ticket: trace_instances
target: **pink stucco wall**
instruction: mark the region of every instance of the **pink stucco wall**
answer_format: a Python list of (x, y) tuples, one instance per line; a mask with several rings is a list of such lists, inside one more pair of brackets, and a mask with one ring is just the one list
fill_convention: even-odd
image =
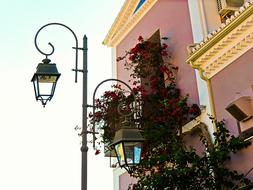
[[(138, 37), (143, 36), (146, 40), (155, 32), (159, 29), (161, 37), (167, 37), (170, 39), (165, 43), (168, 43), (171, 53), (172, 51), (173, 63), (174, 65), (178, 66), (179, 70), (177, 76), (177, 86), (181, 89), (182, 95), (190, 94), (189, 100), (193, 103), (199, 103), (196, 80), (194, 70), (185, 62), (187, 55), (187, 51), (186, 46), (193, 43), (192, 34), (189, 11), (188, 8), (188, 0), (159, 0), (145, 16), (129, 33), (121, 42), (116, 48), (116, 56), (121, 56), (125, 54), (125, 51), (135, 46), (138, 41)], [(124, 68), (123, 63), (117, 65), (117, 78), (127, 82), (129, 78), (129, 73)], [(126, 185), (132, 182), (127, 174), (120, 176), (120, 185), (119, 190), (126, 190)]]
[[(178, 86), (181, 90), (183, 95), (190, 94), (190, 102), (198, 103), (198, 97), (197, 88), (194, 70), (188, 65), (185, 62), (187, 54), (186, 46), (192, 43), (192, 33), (188, 8), (188, 0), (159, 0), (139, 23), (131, 31), (117, 47), (117, 56), (121, 56), (124, 55), (125, 51), (133, 47), (137, 42), (137, 40), (140, 35), (147, 39), (156, 31), (160, 28), (161, 37), (169, 37), (168, 44), (172, 53), (173, 60), (173, 64), (177, 65), (179, 69), (177, 76), (177, 82)], [(117, 74), (119, 79), (127, 81), (129, 74), (123, 67), (123, 64), (117, 64)]]
[(200, 134), (198, 133), (187, 133), (189, 134), (185, 134), (183, 138), (184, 142), (186, 143), (186, 147), (188, 150), (195, 149), (197, 154), (201, 156), (202, 154), (203, 156), (206, 150), (204, 145), (200, 139)]
[(130, 184), (131, 187), (133, 183), (134, 185), (137, 181), (138, 180), (134, 178), (129, 176), (128, 173), (123, 173), (123, 174), (119, 176), (119, 182), (120, 190), (127, 190)]
[[(238, 92), (242, 94), (253, 84), (253, 75), (252, 73), (253, 69), (252, 58), (253, 54), (253, 50), (251, 49), (223, 70), (214, 76), (211, 80), (213, 90), (215, 109), (217, 115), (217, 119), (220, 120), (224, 119), (228, 128), (234, 135), (238, 135), (238, 130), (237, 126), (236, 121), (224, 108), (229, 105), (236, 97)], [(253, 144), (251, 146), (237, 154), (232, 157), (230, 164), (235, 168), (242, 172), (247, 172), (253, 165)], [(253, 179), (253, 173), (252, 171), (249, 178)], [(251, 95), (253, 97), (253, 91)]]

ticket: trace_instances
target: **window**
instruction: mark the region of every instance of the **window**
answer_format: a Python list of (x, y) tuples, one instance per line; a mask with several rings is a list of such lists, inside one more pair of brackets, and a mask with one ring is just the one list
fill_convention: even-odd
[(134, 15), (144, 3), (146, 0), (140, 0), (134, 12)]

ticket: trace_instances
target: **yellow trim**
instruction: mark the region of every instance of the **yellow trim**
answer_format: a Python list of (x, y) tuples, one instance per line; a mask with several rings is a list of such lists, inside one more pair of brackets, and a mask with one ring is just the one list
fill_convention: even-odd
[(128, 15), (133, 12), (135, 7), (136, 7), (139, 0), (126, 0), (123, 5), (115, 20), (110, 29), (106, 37), (103, 42), (106, 46), (113, 37), (122, 25), (123, 23), (127, 22), (129, 16)]
[(113, 47), (117, 46), (124, 38), (136, 25), (144, 16), (153, 6), (158, 0), (146, 0), (145, 2), (135, 14), (134, 12), (139, 2), (139, 0), (126, 0), (124, 4), (114, 22), (111, 28), (105, 38), (103, 42), (103, 44), (108, 46)]
[(199, 74), (201, 78), (202, 79), (206, 81), (209, 79), (204, 75), (204, 70), (202, 68), (198, 67), (194, 68), (197, 69), (199, 72)]
[[(211, 115), (212, 117), (216, 118), (215, 106), (214, 101), (213, 92), (211, 82), (211, 80), (207, 78), (204, 74), (204, 71), (200, 68), (198, 68), (199, 74), (202, 79), (206, 81), (208, 92), (208, 96), (210, 105), (210, 109)], [(214, 131), (216, 131), (216, 128), (214, 123)]]
[(215, 118), (216, 118), (215, 106), (214, 101), (213, 92), (211, 82), (212, 81), (208, 79), (207, 81), (206, 79), (207, 84), (208, 92), (210, 100), (209, 103), (210, 101), (210, 106), (211, 116)]

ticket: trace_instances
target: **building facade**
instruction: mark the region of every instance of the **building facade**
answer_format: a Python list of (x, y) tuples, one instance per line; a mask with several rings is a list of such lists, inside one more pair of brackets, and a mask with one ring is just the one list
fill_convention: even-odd
[[(250, 72), (252, 68), (251, 60), (253, 55), (252, 52), (252, 42), (251, 38), (253, 30), (252, 29), (252, 14), (253, 7), (252, 2), (246, 2), (218, 27), (214, 30), (209, 32), (209, 34), (195, 46), (190, 50), (192, 50), (187, 60), (188, 63), (198, 70), (203, 81), (204, 81), (208, 84), (209, 92), (209, 97), (211, 97), (211, 104), (217, 120), (224, 120), (229, 130), (233, 135), (238, 136), (248, 141), (252, 141), (252, 122), (253, 122), (251, 109), (252, 105), (251, 101), (252, 97), (252, 76)], [(247, 149), (242, 151), (238, 154), (232, 155), (231, 160), (228, 164), (231, 168), (235, 169), (240, 172), (247, 174), (253, 167), (252, 155), (253, 149), (251, 145)], [(253, 180), (253, 172), (251, 172), (246, 176)]]
[[(216, 129), (209, 119), (209, 115), (213, 116), (218, 120), (224, 120), (232, 133), (236, 136), (240, 135), (247, 140), (251, 141), (253, 118), (253, 103), (251, 100), (253, 97), (253, 75), (251, 74), (252, 64), (251, 64), (253, 40), (253, 3), (249, 1), (206, 0), (126, 0), (105, 39), (103, 43), (112, 48), (113, 68), (114, 77), (127, 82), (129, 74), (121, 65), (116, 63), (116, 58), (123, 55), (128, 50), (136, 44), (139, 36), (148, 40), (158, 29), (161, 37), (167, 37), (169, 40), (162, 43), (168, 43), (173, 57), (172, 63), (179, 68), (177, 75), (177, 85), (181, 90), (183, 95), (189, 94), (190, 103), (196, 103), (203, 107), (202, 113), (199, 117), (197, 121), (190, 122), (185, 128), (185, 132), (189, 131), (198, 124), (199, 121), (205, 123), (211, 135)], [(233, 155), (229, 166), (245, 174), (253, 167), (253, 146), (250, 147), (236, 155)], [(114, 169), (115, 190), (127, 189), (128, 185), (135, 182), (135, 179), (130, 178), (126, 173), (119, 168)], [(248, 177), (253, 180), (253, 172), (249, 172)]]

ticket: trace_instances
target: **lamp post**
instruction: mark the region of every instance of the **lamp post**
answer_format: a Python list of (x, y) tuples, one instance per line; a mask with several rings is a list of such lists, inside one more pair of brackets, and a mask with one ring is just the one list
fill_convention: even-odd
[[(82, 139), (81, 152), (81, 190), (87, 190), (87, 154), (88, 150), (87, 141), (87, 133), (93, 133), (87, 131), (87, 71), (87, 39), (86, 34), (83, 38), (83, 48), (78, 47), (78, 40), (75, 34), (72, 29), (65, 25), (60, 23), (50, 23), (41, 27), (36, 33), (34, 41), (36, 49), (42, 54), (47, 57), (37, 66), (37, 71), (33, 76), (31, 81), (33, 82), (34, 86), (36, 100), (40, 100), (43, 106), (45, 106), (47, 102), (51, 100), (54, 94), (55, 89), (57, 81), (60, 76), (56, 67), (56, 64), (52, 64), (48, 57), (54, 53), (54, 47), (50, 42), (49, 44), (53, 50), (49, 53), (46, 53), (39, 49), (37, 42), (37, 38), (40, 31), (46, 27), (54, 25), (61, 26), (69, 30), (73, 35), (75, 39), (75, 47), (72, 48), (75, 49), (75, 69), (72, 70), (75, 72), (75, 82), (77, 82), (77, 73), (80, 72), (83, 74), (83, 80), (82, 113), (82, 128), (81, 135)], [(83, 69), (78, 69), (78, 50), (83, 51)]]
[[(90, 133), (93, 135), (93, 146), (95, 149), (95, 133), (96, 135), (95, 126), (95, 122), (93, 122), (93, 127), (91, 132), (87, 130), (87, 107), (93, 107), (93, 114), (95, 111), (95, 98), (97, 90), (103, 83), (110, 81), (114, 81), (122, 83), (129, 89), (134, 98), (135, 103), (135, 95), (129, 85), (122, 81), (118, 79), (107, 79), (99, 83), (95, 89), (93, 95), (93, 105), (88, 105), (87, 102), (87, 38), (88, 37), (84, 36), (83, 41), (83, 48), (78, 47), (78, 41), (76, 36), (72, 29), (65, 25), (60, 23), (50, 23), (41, 27), (36, 33), (34, 41), (36, 49), (42, 54), (46, 57), (41, 61), (43, 62), (38, 64), (37, 69), (31, 80), (33, 82), (35, 95), (36, 100), (41, 102), (44, 107), (53, 97), (57, 82), (61, 74), (57, 70), (56, 64), (52, 63), (50, 64), (51, 60), (47, 58), (54, 53), (54, 47), (51, 43), (47, 43), (51, 46), (52, 50), (50, 53), (46, 53), (40, 50), (37, 44), (37, 39), (39, 32), (43, 29), (48, 26), (55, 25), (61, 26), (69, 30), (73, 35), (75, 39), (75, 47), (72, 48), (75, 49), (75, 69), (71, 69), (75, 72), (75, 82), (77, 82), (77, 73), (81, 72), (83, 75), (82, 117), (81, 138), (82, 136), (81, 155), (81, 190), (87, 190), (87, 154), (88, 150), (87, 141), (87, 134)], [(125, 168), (130, 174), (130, 170), (129, 168), (140, 162), (141, 147), (140, 143), (144, 140), (137, 128), (123, 128), (116, 132), (115, 139), (111, 146), (116, 149), (116, 153), (120, 166)], [(83, 50), (83, 69), (78, 69), (78, 50)], [(124, 154), (124, 163), (123, 165), (122, 156), (118, 150), (117, 146), (122, 146)], [(121, 113), (119, 109), (118, 110), (119, 114), (123, 116), (127, 117), (133, 114), (133, 111), (128, 114)], [(122, 133), (123, 135), (117, 135)], [(120, 102), (119, 106), (122, 104)], [(128, 134), (128, 136), (124, 135)], [(129, 160), (134, 159), (131, 161)]]

